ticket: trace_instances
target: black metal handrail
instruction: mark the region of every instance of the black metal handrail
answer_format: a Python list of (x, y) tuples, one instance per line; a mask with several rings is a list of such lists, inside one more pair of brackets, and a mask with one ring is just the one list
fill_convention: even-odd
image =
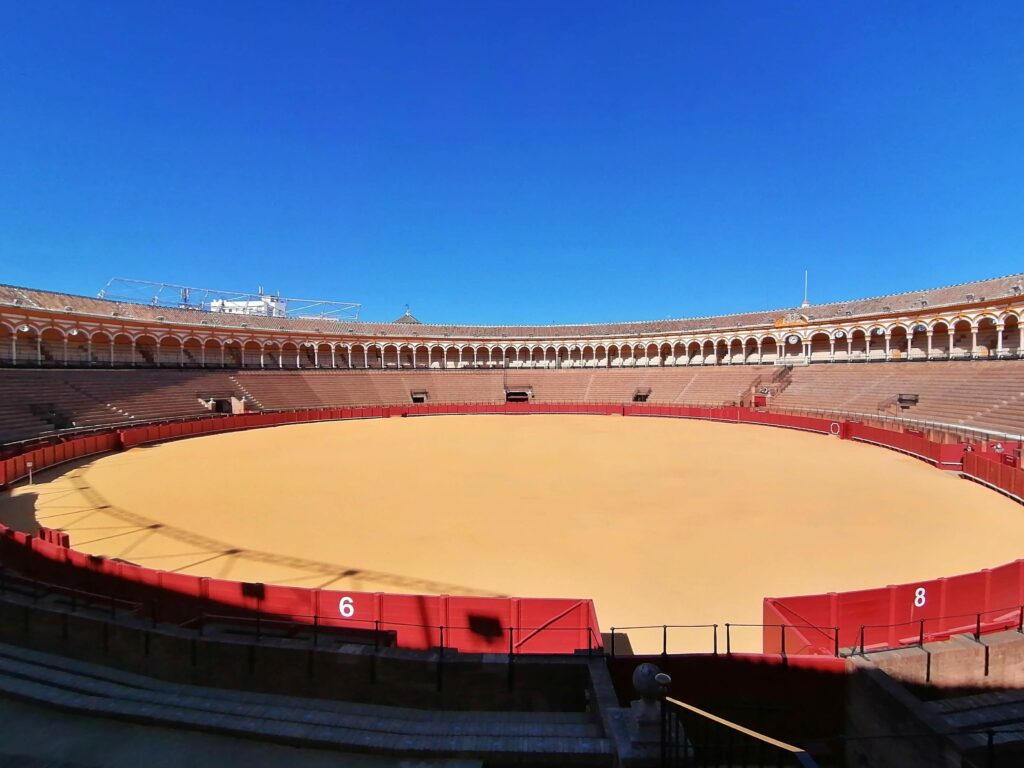
[(752, 730), (675, 699), (667, 697), (661, 701), (661, 717), (660, 760), (662, 768), (692, 768), (738, 766), (745, 768), (763, 767), (817, 768), (817, 763), (806, 751)]

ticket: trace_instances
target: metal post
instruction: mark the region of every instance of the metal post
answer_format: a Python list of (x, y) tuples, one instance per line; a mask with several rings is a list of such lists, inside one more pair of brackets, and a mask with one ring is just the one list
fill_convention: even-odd
[(837, 625), (834, 629), (834, 648), (835, 656), (837, 659), (840, 655), (840, 647), (839, 628)]
[[(610, 654), (613, 659), (615, 658), (615, 628), (611, 626), (610, 631), (611, 636), (610, 639)], [(1024, 607), (1022, 607), (1022, 626), (1024, 626)]]
[(919, 623), (920, 624), (919, 633), (919, 644), (923, 649), (924, 641), (924, 636), (925, 632), (924, 630), (925, 620), (921, 619)]
[(975, 640), (980, 642), (981, 632), (981, 615), (979, 611), (976, 616), (976, 621)]
[(725, 624), (726, 632), (726, 654), (731, 656), (731, 625), (728, 623)]
[(663, 656), (667, 655), (667, 625), (663, 625), (663, 645), (662, 654)]
[(781, 655), (785, 657), (786, 651), (786, 631), (785, 633), (786, 625), (784, 624), (780, 624), (781, 638)]
[(860, 654), (864, 656), (865, 648), (865, 629), (864, 625), (861, 625), (860, 630)]
[(713, 652), (716, 657), (718, 654), (718, 625), (714, 623), (713, 628)]

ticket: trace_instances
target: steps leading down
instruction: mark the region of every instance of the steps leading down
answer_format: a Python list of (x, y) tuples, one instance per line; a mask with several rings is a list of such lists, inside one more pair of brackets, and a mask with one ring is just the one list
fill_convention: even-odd
[(598, 723), (586, 713), (432, 711), (218, 689), (170, 683), (102, 666), (0, 643), (0, 695), (83, 714), (316, 748), (423, 758), (484, 758), (488, 764), (612, 765), (612, 747)]

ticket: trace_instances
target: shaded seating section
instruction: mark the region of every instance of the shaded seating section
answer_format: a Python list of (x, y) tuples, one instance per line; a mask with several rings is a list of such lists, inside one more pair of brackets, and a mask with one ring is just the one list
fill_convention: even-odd
[(211, 372), (113, 370), (4, 370), (0, 376), (0, 442), (6, 443), (28, 439), (59, 430), (103, 427), (108, 425), (205, 415), (210, 413), (199, 400), (199, 396), (229, 396), (237, 392), (237, 388), (226, 373)]

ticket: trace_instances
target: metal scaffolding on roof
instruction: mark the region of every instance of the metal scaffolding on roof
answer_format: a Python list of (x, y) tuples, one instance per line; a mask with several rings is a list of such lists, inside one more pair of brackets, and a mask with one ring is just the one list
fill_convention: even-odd
[(120, 302), (162, 307), (254, 316), (325, 319), (341, 321), (358, 320), (362, 304), (329, 300), (292, 298), (266, 292), (260, 286), (256, 293), (236, 292), (117, 277), (113, 277), (98, 293), (99, 298)]

